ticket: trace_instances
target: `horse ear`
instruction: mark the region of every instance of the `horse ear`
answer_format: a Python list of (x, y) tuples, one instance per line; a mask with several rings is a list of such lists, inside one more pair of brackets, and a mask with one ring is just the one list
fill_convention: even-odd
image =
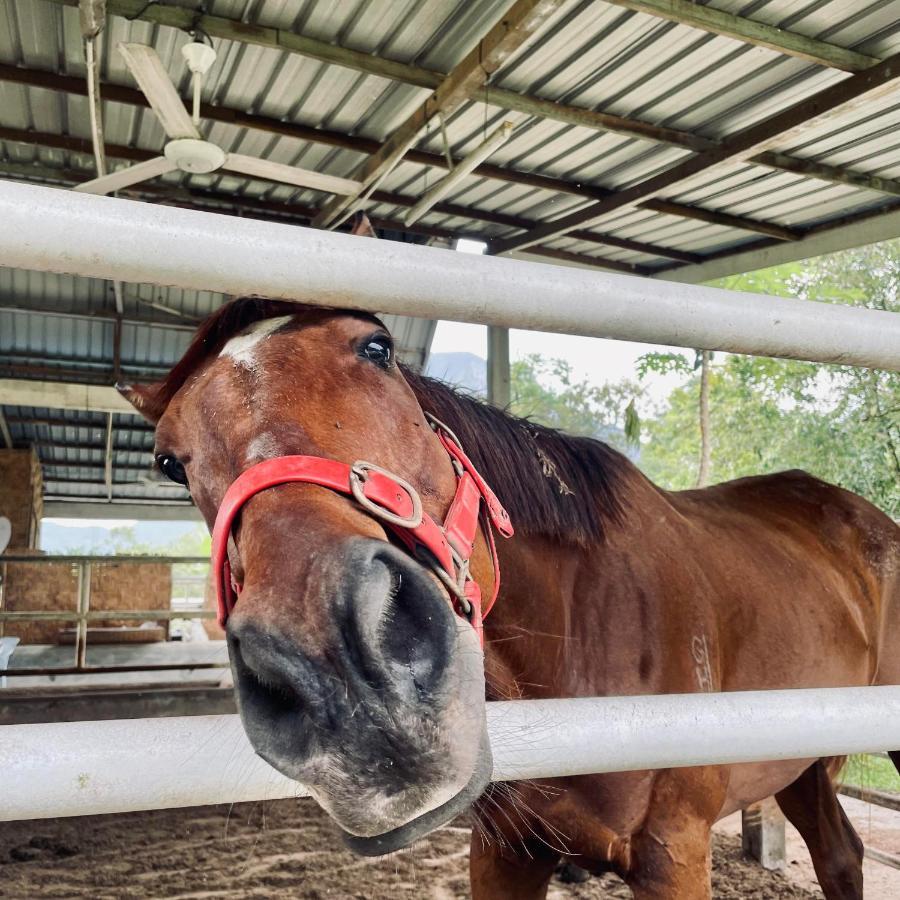
[(377, 235), (366, 213), (359, 209), (355, 214), (351, 234), (358, 236), (369, 237), (377, 239)]
[(161, 401), (159, 396), (162, 382), (144, 385), (135, 385), (119, 382), (115, 386), (117, 391), (134, 407), (137, 412), (153, 425), (157, 424), (165, 410), (166, 404)]

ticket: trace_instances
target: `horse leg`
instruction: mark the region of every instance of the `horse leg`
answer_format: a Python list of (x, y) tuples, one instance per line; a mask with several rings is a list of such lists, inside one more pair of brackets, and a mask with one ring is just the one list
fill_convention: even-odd
[(895, 751), (888, 751), (888, 754), (896, 769), (899, 775), (900, 773), (900, 750)]
[(482, 837), (473, 831), (470, 849), (470, 872), (472, 900), (543, 900), (546, 896), (549, 883), (559, 859), (559, 853), (551, 850), (544, 844), (536, 841), (528, 843), (523, 842), (518, 848), (502, 847), (496, 843), (486, 844)]
[(830, 777), (823, 761), (818, 760), (790, 785), (776, 795), (776, 800), (787, 818), (799, 831), (809, 850), (820, 886), (827, 900), (863, 900), (863, 878), (862, 869), (863, 845), (838, 800)]
[(699, 818), (684, 818), (671, 829), (659, 830), (650, 822), (632, 840), (631, 865), (625, 879), (636, 900), (708, 900), (711, 896), (711, 833), (709, 823)]

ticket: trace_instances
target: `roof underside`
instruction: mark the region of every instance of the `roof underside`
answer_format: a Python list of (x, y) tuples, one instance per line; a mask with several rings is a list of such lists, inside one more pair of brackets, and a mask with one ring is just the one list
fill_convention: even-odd
[[(716, 152), (743, 132), (871, 69), (900, 51), (900, 0), (720, 0), (690, 5), (703, 22), (686, 24), (659, 14), (680, 4), (542, 0), (551, 12), (535, 34), (515, 47), (475, 96), (432, 121), (364, 206), (385, 238), (422, 242), (462, 236), (483, 238), (497, 251), (511, 250), (531, 229), (637, 188), (701, 153)], [(230, 37), (212, 36), (219, 57), (203, 84), (203, 136), (228, 152), (236, 152), (351, 179), (424, 103), (442, 74), (453, 73), (510, 8), (509, 0), (461, 4), (450, 0), (344, 0), (334, 3), (275, 0), (211, 0), (206, 13), (235, 24)], [(777, 133), (761, 145), (614, 207), (527, 249), (562, 261), (658, 276), (757, 247), (796, 241), (831, 229), (852, 227), (900, 207), (900, 97), (887, 77), (858, 93), (823, 119)], [(0, 268), (0, 376), (110, 384), (117, 374), (134, 379), (158, 377), (180, 357), (195, 323), (224, 302), (223, 295), (125, 284), (119, 326), (112, 286), (101, 281)], [(70, 187), (95, 177), (79, 10), (64, 0), (0, 0), (0, 176)], [(110, 0), (100, 64), (103, 130), (111, 169), (159, 156), (166, 138), (153, 112), (144, 106), (116, 48), (123, 40), (153, 46), (184, 99), (191, 86), (179, 49), (190, 39), (184, 30), (152, 22), (155, 4)], [(2, 408), (15, 446), (36, 445), (43, 461), (47, 497), (105, 499), (106, 413), (7, 406)], [(177, 172), (127, 189), (127, 196), (305, 225), (331, 199), (329, 194), (219, 172), (200, 176)], [(134, 416), (113, 417), (113, 499), (185, 502), (185, 494), (148, 477), (152, 432)], [(504, 121), (514, 122), (513, 135), (412, 227), (402, 224), (409, 207), (446, 174), (445, 153), (458, 162)], [(395, 319), (390, 322), (407, 361), (423, 363), (434, 326), (425, 320)], [(551, 101), (557, 108), (540, 117), (513, 102), (510, 92), (528, 101)], [(246, 28), (248, 23), (312, 39), (303, 45)], [(338, 63), (321, 61), (328, 48), (355, 51)], [(385, 78), (382, 60), (399, 63)], [(194, 1), (160, 4), (196, 9)]]

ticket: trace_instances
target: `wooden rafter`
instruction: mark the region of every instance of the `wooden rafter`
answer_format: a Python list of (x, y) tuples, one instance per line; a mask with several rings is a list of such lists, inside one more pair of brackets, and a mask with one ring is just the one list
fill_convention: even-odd
[(448, 116), (466, 102), (474, 89), (483, 87), (497, 69), (539, 31), (565, 0), (516, 0), (502, 18), (443, 80), (431, 96), (408, 117), (406, 121), (394, 130), (390, 138), (360, 166), (354, 176), (361, 184), (360, 190), (348, 195), (335, 197), (327, 203), (312, 222), (319, 227), (334, 227), (351, 211), (361, 195), (377, 186), (382, 178), (389, 173), (425, 132), (432, 120), (439, 115)]
[[(580, 108), (491, 88), (488, 102), (499, 107), (604, 132), (608, 132), (700, 152), (717, 149), (718, 142), (694, 134), (609, 114)], [(311, 127), (217, 105), (201, 104), (201, 117), (207, 120), (366, 154), (376, 153), (381, 145), (377, 141), (328, 129)], [(900, 181), (790, 156), (784, 153), (767, 151), (750, 158), (749, 162), (777, 170), (881, 193), (900, 195)], [(0, 64), (0, 80), (77, 95), (85, 95), (87, 89), (82, 79), (43, 70)], [(591, 196), (582, 185), (484, 163), (475, 169), (474, 174), (483, 177), (584, 196)], [(149, 104), (140, 90), (104, 82), (101, 87), (104, 100), (147, 108)], [(441, 168), (447, 168), (446, 159), (440, 154), (414, 148), (405, 153), (405, 161)]]
[(658, 269), (653, 275), (661, 279), (697, 283), (701, 283), (718, 278), (836, 252), (850, 248), (900, 237), (900, 202), (894, 202), (880, 208), (852, 214), (807, 229), (800, 241), (789, 244), (769, 239), (727, 248), (707, 254), (700, 264), (667, 266)]
[(687, 0), (605, 0), (605, 2), (637, 12), (644, 13), (712, 33), (770, 49), (783, 54), (801, 58), (819, 65), (851, 72), (862, 71), (878, 63), (879, 59), (859, 52), (771, 25)]
[(596, 221), (611, 211), (635, 205), (658, 196), (685, 181), (726, 162), (745, 160), (759, 152), (770, 149), (775, 142), (789, 142), (804, 130), (859, 107), (862, 103), (893, 89), (900, 78), (900, 54), (827, 88), (737, 133), (712, 150), (697, 154), (654, 176), (573, 213), (543, 224), (524, 234), (494, 242), (491, 247), (492, 253), (504, 253), (529, 247)]

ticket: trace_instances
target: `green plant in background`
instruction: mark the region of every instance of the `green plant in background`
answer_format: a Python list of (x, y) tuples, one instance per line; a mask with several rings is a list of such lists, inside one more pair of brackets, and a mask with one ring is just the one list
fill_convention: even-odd
[(885, 758), (866, 754), (850, 756), (839, 776), (839, 780), (845, 783), (868, 789), (900, 794), (900, 776), (891, 761)]
[(622, 450), (627, 450), (638, 443), (640, 423), (635, 407), (635, 400), (644, 397), (644, 388), (638, 383), (629, 379), (597, 386), (589, 378), (577, 379), (570, 363), (561, 359), (546, 359), (535, 353), (513, 362), (511, 366), (511, 402), (509, 408), (512, 413), (571, 434), (599, 438)]
[[(743, 356), (725, 356), (709, 373), (711, 447), (710, 482), (799, 467), (864, 495), (894, 517), (900, 517), (900, 376), (894, 373)], [(896, 311), (900, 310), (900, 241), (894, 241), (723, 280), (718, 287)], [(699, 374), (691, 374), (691, 358), (681, 354), (652, 354), (645, 358), (639, 376), (650, 371), (682, 371), (687, 383), (673, 391), (665, 408), (643, 424), (641, 465), (653, 479), (670, 488), (687, 488), (697, 483), (700, 436), (698, 410)]]

